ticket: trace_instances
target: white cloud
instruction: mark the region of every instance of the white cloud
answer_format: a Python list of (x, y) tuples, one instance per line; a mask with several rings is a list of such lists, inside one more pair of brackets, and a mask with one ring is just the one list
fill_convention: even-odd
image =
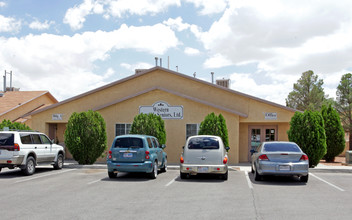
[(184, 51), (185, 54), (192, 56), (200, 54), (200, 51), (199, 50), (194, 48), (186, 47)]
[(53, 21), (50, 21), (50, 22), (47, 20), (46, 20), (43, 22), (37, 21), (39, 20), (36, 20), (34, 21), (29, 24), (29, 27), (32, 29), (38, 30), (42, 30), (49, 29), (51, 25), (52, 25), (56, 22)]
[(204, 67), (207, 68), (218, 68), (232, 65), (232, 62), (228, 59), (222, 55), (220, 54), (214, 54), (216, 55), (212, 56), (205, 61), (204, 63)]
[(6, 5), (6, 3), (1, 1), (0, 3), (0, 7), (5, 7)]
[(192, 3), (198, 8), (202, 8), (202, 10), (200, 12), (201, 15), (207, 15), (212, 14), (219, 13), (223, 12), (226, 8), (228, 4), (229, 3), (227, 2), (231, 0), (197, 0), (186, 0), (186, 2), (191, 3)]
[[(24, 90), (30, 90), (49, 89), (59, 99), (70, 97), (76, 94), (95, 88), (100, 85), (104, 84), (106, 80), (114, 74), (114, 69), (107, 69), (106, 73), (101, 76), (95, 72), (95, 62), (109, 59), (110, 53), (117, 50), (124, 49), (132, 49), (153, 54), (162, 54), (169, 49), (177, 46), (178, 41), (173, 32), (170, 28), (161, 24), (151, 26), (138, 27), (123, 25), (117, 30), (109, 32), (100, 31), (94, 32), (86, 32), (82, 34), (76, 34), (73, 36), (62, 36), (50, 34), (32, 35), (32, 34), (19, 38), (15, 37), (9, 38), (0, 38), (0, 46), (2, 53), (0, 53), (0, 62), (5, 69), (11, 69), (18, 80), (16, 84)], [(139, 64), (143, 68), (148, 65)]]
[(21, 21), (16, 20), (15, 18), (9, 17), (5, 17), (2, 15), (0, 15), (0, 32), (18, 32), (20, 30), (21, 26)]
[(135, 64), (121, 63), (120, 66), (126, 69), (131, 71), (135, 71), (137, 69), (149, 69), (153, 67), (151, 64), (142, 62), (140, 62)]
[(183, 23), (183, 19), (181, 17), (177, 17), (176, 19), (169, 18), (168, 20), (163, 22), (163, 24), (170, 26), (173, 30), (182, 31), (186, 30), (186, 29), (190, 28), (191, 25), (186, 23)]
[(75, 5), (73, 8), (69, 8), (66, 13), (63, 22), (70, 25), (70, 26), (73, 30), (77, 30), (82, 28), (84, 23), (86, 20), (85, 16), (92, 14), (99, 14), (103, 13), (104, 9), (102, 3), (103, 5), (103, 1), (99, 0), (95, 1), (96, 0), (84, 0), (84, 2), (83, 3), (79, 5)]
[(169, 0), (111, 0), (86, 0), (81, 4), (75, 6), (67, 10), (64, 20), (64, 23), (69, 24), (72, 29), (75, 30), (81, 29), (86, 20), (86, 16), (93, 14), (103, 14), (104, 19), (109, 19), (111, 16), (120, 18), (126, 15), (142, 15), (151, 14), (151, 15), (166, 11), (170, 6), (181, 6), (180, 0), (171, 1)]

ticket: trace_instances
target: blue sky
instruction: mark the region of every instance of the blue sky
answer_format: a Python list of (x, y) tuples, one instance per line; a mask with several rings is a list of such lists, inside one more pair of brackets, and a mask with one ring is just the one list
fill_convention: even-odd
[(3, 76), (5, 70), (13, 72), (13, 85), (22, 91), (33, 90), (48, 90), (60, 101), (134, 74), (135, 69), (155, 67), (155, 56), (163, 59), (163, 68), (168, 66), (168, 56), (170, 69), (175, 70), (178, 65), (178, 72), (191, 76), (196, 72), (196, 78), (211, 82), (211, 72), (215, 72), (215, 79), (229, 78), (231, 82), (231, 89), (281, 104), (285, 105), (285, 99), (303, 72), (313, 70), (324, 83), (325, 93), (331, 97), (335, 97), (337, 87), (342, 75), (352, 71), (352, 22), (352, 1), (317, 1), (283, 1), (275, 0), (259, 1), (218, 0), (39, 0), (0, 0), (0, 70)]

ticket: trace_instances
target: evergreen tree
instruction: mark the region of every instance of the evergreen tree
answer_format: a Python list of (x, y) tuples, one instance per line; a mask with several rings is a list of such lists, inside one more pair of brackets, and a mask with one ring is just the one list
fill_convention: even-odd
[(341, 123), (339, 115), (335, 109), (330, 105), (327, 107), (324, 105), (321, 112), (324, 120), (325, 130), (326, 136), (327, 152), (324, 158), (327, 162), (333, 162), (336, 156), (337, 156), (344, 151), (345, 145), (344, 131), (342, 126)]
[(316, 166), (326, 153), (326, 136), (324, 128), (324, 121), (322, 115), (318, 112), (314, 112), (307, 110), (303, 113), (297, 111), (292, 118), (290, 124), (290, 128), (288, 132), (288, 136), (289, 140), (298, 144), (304, 152), (308, 155), (309, 159), (309, 163), (310, 167)]
[(225, 146), (229, 146), (228, 137), (228, 133), (225, 119), (221, 114), (218, 116), (216, 116), (213, 111), (212, 113), (208, 114), (205, 118), (201, 123), (200, 126), (199, 135), (211, 135), (220, 136)]
[(326, 100), (324, 91), (322, 87), (323, 83), (322, 79), (318, 80), (318, 76), (314, 75), (314, 71), (308, 71), (303, 73), (300, 79), (294, 84), (292, 93), (290, 92), (286, 100), (286, 106), (303, 111), (306, 110), (311, 110), (313, 111), (322, 109), (320, 108)]
[(104, 119), (100, 114), (100, 113), (89, 110), (88, 112), (84, 112), (78, 113), (74, 112), (70, 117), (65, 132), (65, 144), (75, 160), (80, 164), (93, 164), (96, 160), (106, 150), (107, 144), (106, 125)]
[(336, 109), (340, 115), (340, 116), (344, 130), (350, 134), (349, 137), (349, 150), (352, 150), (352, 74), (350, 73), (349, 73), (342, 76), (340, 83), (337, 88), (336, 97), (337, 95), (335, 105)]
[(148, 114), (146, 114), (142, 113), (136, 116), (135, 117), (133, 123), (132, 122), (130, 134), (142, 134), (149, 135), (153, 136), (157, 138), (160, 144), (165, 144), (166, 142), (166, 132), (164, 122), (165, 121), (161, 118), (162, 117), (152, 113)]

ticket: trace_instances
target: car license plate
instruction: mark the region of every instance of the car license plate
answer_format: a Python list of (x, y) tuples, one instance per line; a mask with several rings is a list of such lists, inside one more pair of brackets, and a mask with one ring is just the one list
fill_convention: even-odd
[(208, 167), (198, 167), (198, 172), (200, 173), (204, 173), (208, 172), (209, 168), (208, 170)]
[(132, 158), (133, 157), (133, 153), (124, 153), (123, 156), (125, 158)]
[(288, 165), (281, 165), (280, 167), (279, 165), (279, 170), (282, 171), (289, 171), (290, 170), (290, 166)]

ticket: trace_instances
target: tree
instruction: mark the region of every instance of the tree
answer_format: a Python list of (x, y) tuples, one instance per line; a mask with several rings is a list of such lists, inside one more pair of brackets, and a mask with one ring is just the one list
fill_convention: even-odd
[(93, 164), (96, 160), (106, 150), (107, 144), (106, 125), (104, 119), (100, 114), (100, 113), (89, 110), (90, 111), (77, 113), (75, 112), (70, 116), (65, 133), (65, 144), (75, 160), (80, 164)]
[(146, 114), (142, 113), (136, 116), (135, 116), (134, 120), (131, 126), (131, 130), (130, 133), (133, 134), (142, 134), (149, 135), (153, 136), (157, 138), (160, 144), (165, 144), (166, 142), (166, 132), (164, 122), (165, 121), (161, 118), (162, 117), (152, 113)]
[(4, 119), (0, 125), (0, 129), (4, 129), (6, 127), (10, 129), (17, 130), (33, 130), (30, 127), (24, 124), (17, 122), (11, 122), (10, 120), (6, 120)]
[(352, 74), (350, 73), (349, 73), (342, 76), (340, 83), (337, 88), (336, 97), (335, 107), (339, 114), (341, 119), (344, 130), (350, 134), (349, 137), (349, 150), (352, 150)]
[(320, 110), (322, 105), (326, 100), (324, 90), (322, 87), (323, 83), (322, 79), (318, 80), (318, 76), (314, 75), (313, 71), (308, 71), (303, 73), (300, 79), (294, 84), (292, 93), (290, 92), (286, 100), (286, 106), (303, 111), (306, 110), (311, 110), (313, 111)]
[(316, 166), (326, 153), (326, 136), (324, 128), (324, 121), (322, 115), (318, 112), (313, 112), (307, 109), (304, 113), (298, 112), (295, 113), (290, 122), (290, 128), (287, 133), (288, 135), (289, 141), (294, 142), (299, 145), (304, 152), (308, 155), (309, 159), (309, 163), (310, 167)]
[(333, 162), (336, 156), (337, 156), (344, 151), (345, 145), (344, 131), (342, 126), (341, 124), (340, 117), (336, 110), (330, 105), (327, 107), (323, 105), (321, 113), (323, 117), (325, 129), (326, 137), (327, 152), (324, 158), (327, 162)]
[(208, 114), (205, 118), (201, 123), (200, 125), (200, 129), (198, 133), (200, 135), (211, 135), (220, 136), (225, 146), (229, 146), (228, 137), (228, 133), (225, 119), (221, 114), (218, 116), (216, 116), (213, 111), (212, 113)]

